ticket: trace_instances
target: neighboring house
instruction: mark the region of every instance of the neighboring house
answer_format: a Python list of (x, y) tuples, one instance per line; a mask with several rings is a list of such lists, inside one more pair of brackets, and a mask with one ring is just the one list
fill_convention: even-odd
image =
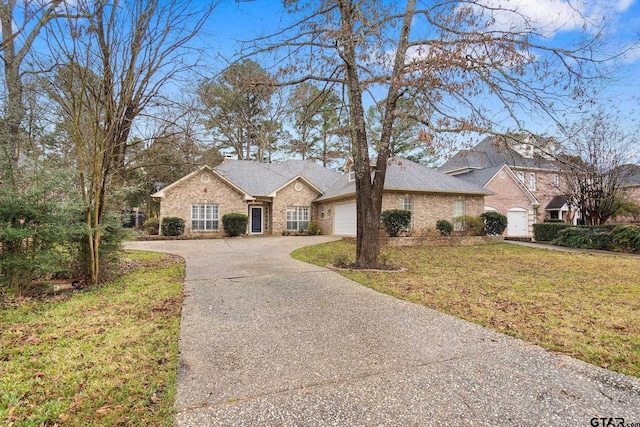
[[(574, 215), (566, 204), (567, 198), (562, 199), (563, 193), (563, 175), (549, 154), (554, 152), (553, 140), (538, 139), (534, 143), (529, 139), (507, 145), (503, 139), (496, 137), (487, 137), (471, 149), (460, 151), (437, 170), (482, 187), (495, 193), (485, 198), (485, 210), (494, 210), (506, 215), (508, 219), (507, 236), (514, 237), (531, 237), (533, 233), (533, 224), (548, 219), (554, 218), (574, 221)], [(545, 152), (541, 151), (538, 147), (545, 147)]]
[[(620, 166), (622, 186), (621, 187), (623, 195), (625, 201), (629, 201), (640, 207), (640, 165), (636, 164), (626, 164)], [(634, 214), (633, 216), (615, 218), (617, 221), (632, 222), (636, 222), (639, 220), (638, 215)]]
[[(351, 236), (356, 235), (355, 184), (352, 173), (340, 174), (309, 161), (291, 160), (278, 164), (261, 163), (239, 160), (228, 160), (214, 168), (206, 166), (182, 178), (152, 195), (160, 204), (160, 218), (174, 216), (186, 219), (185, 233), (191, 235), (201, 233), (222, 233), (222, 216), (227, 213), (241, 213), (249, 216), (248, 234), (279, 234), (305, 231), (311, 221), (318, 223), (324, 234)], [(400, 208), (413, 211), (413, 229), (434, 229), (438, 219), (450, 219), (460, 215), (478, 215), (483, 212), (484, 197), (492, 192), (468, 182), (442, 174), (425, 166), (400, 158), (389, 159), (383, 202), (383, 210)]]

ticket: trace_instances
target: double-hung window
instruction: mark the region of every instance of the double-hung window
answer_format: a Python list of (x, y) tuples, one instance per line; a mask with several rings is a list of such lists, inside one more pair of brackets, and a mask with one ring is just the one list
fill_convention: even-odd
[(192, 230), (197, 231), (215, 231), (219, 229), (219, 206), (216, 204), (192, 204), (191, 215), (191, 222)]
[(288, 207), (286, 215), (287, 215), (287, 231), (291, 231), (300, 232), (307, 230), (309, 226), (309, 207), (297, 207)]
[(409, 196), (405, 196), (407, 197), (401, 197), (400, 200), (400, 204), (399, 209), (404, 210), (411, 212), (411, 221), (407, 229), (411, 229), (414, 223), (414, 215), (413, 198)]
[[(454, 201), (453, 214), (454, 220), (458, 218), (466, 215), (466, 200), (463, 198), (459, 198)], [(462, 222), (458, 221), (454, 221), (454, 230), (458, 231), (462, 230), (463, 226)]]
[(531, 172), (530, 172), (528, 176), (528, 187), (530, 191), (536, 191), (536, 177), (535, 173)]

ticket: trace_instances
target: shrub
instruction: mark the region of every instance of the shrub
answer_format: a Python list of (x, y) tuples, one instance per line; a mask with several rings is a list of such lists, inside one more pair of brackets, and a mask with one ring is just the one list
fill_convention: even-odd
[(381, 217), (383, 225), (387, 233), (392, 237), (397, 237), (401, 231), (407, 230), (411, 222), (411, 212), (407, 210), (395, 209), (393, 210), (389, 210), (382, 212)]
[(484, 230), (486, 235), (495, 236), (502, 235), (507, 226), (507, 217), (504, 215), (496, 211), (487, 211), (479, 216), (484, 220)]
[(161, 227), (161, 232), (163, 236), (181, 236), (184, 232), (185, 225), (185, 221), (181, 218), (175, 217), (163, 217)]
[(22, 194), (5, 190), (0, 190), (0, 284), (16, 296), (27, 290), (27, 286), (35, 277), (42, 277), (58, 273), (64, 269), (64, 255), (68, 248), (67, 236), (69, 231), (73, 226), (73, 220), (65, 216), (54, 203), (48, 203), (40, 201), (36, 194)]
[(566, 223), (546, 222), (543, 223), (537, 223), (533, 225), (534, 237), (535, 241), (545, 242), (549, 242), (553, 241), (557, 238), (559, 233), (563, 230), (572, 226)]
[(439, 232), (441, 236), (449, 236), (453, 230), (453, 224), (450, 222), (446, 220), (442, 219), (443, 220), (438, 220), (436, 223), (436, 228)]
[(607, 250), (611, 242), (611, 237), (608, 233), (598, 232), (593, 229), (585, 227), (570, 227), (562, 230), (558, 233), (558, 237), (552, 242), (555, 244), (561, 246), (586, 249), (594, 249)]
[(465, 236), (467, 235), (472, 236), (484, 235), (484, 220), (479, 217), (469, 216), (465, 215), (454, 218), (454, 229), (460, 232), (460, 235)]
[(312, 235), (321, 235), (322, 233), (322, 231), (319, 225), (320, 224), (314, 223), (316, 222), (311, 222), (306, 230), (307, 234)]
[(229, 213), (222, 216), (223, 227), (225, 232), (228, 236), (233, 237), (238, 236), (247, 232), (248, 216), (243, 214), (237, 213)]
[(147, 220), (143, 223), (143, 228), (146, 233), (150, 235), (158, 235), (159, 233), (159, 220), (156, 216), (156, 218), (151, 218)]
[(615, 251), (640, 253), (640, 226), (635, 224), (619, 225), (614, 228), (611, 233), (611, 249)]

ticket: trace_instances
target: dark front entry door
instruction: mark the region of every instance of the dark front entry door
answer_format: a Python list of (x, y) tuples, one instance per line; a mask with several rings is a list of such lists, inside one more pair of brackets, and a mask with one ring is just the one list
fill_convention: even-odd
[(263, 207), (250, 207), (251, 213), (251, 233), (260, 234), (262, 233), (262, 225)]

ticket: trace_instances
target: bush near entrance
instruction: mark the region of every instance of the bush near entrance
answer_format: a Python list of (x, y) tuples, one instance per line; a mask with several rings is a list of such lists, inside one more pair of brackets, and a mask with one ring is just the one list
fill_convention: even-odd
[(243, 214), (235, 213), (224, 214), (222, 219), (223, 227), (225, 232), (228, 236), (233, 237), (238, 236), (247, 232), (248, 216)]

